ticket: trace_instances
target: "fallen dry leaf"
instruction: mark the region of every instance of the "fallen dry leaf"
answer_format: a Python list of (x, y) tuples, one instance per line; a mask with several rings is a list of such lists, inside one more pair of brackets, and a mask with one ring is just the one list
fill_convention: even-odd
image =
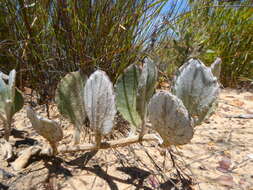
[(242, 106), (244, 105), (244, 102), (239, 100), (232, 100), (231, 103), (232, 105), (241, 107)]
[(228, 95), (224, 97), (228, 98), (235, 98), (235, 96), (230, 95)]
[(222, 106), (221, 109), (226, 112), (230, 111), (230, 108), (227, 106)]
[(220, 161), (218, 163), (219, 165), (216, 169), (221, 172), (225, 173), (229, 172), (229, 169), (231, 165), (231, 159), (230, 159), (226, 157), (224, 158)]
[(232, 187), (236, 184), (235, 183), (232, 176), (228, 175), (223, 175), (219, 176), (219, 177), (215, 179), (215, 181), (222, 185), (230, 187)]
[(231, 153), (228, 151), (224, 151), (224, 155), (228, 157), (229, 158), (231, 158)]
[(210, 142), (209, 141), (208, 146), (214, 146), (216, 144), (214, 142)]
[(253, 101), (253, 96), (244, 96), (245, 101), (246, 100)]

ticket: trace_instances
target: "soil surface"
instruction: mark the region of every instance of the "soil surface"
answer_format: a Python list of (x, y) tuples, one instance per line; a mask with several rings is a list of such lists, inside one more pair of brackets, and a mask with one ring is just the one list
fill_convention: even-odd
[[(144, 189), (148, 190), (155, 189), (169, 190), (184, 189), (220, 190), (233, 189), (253, 190), (253, 118), (249, 117), (253, 115), (253, 93), (228, 89), (223, 89), (219, 98), (219, 105), (215, 113), (206, 122), (201, 125), (196, 127), (194, 137), (190, 143), (184, 146), (170, 148), (165, 150), (161, 148), (155, 143), (151, 143), (135, 144), (127, 147), (89, 152), (84, 152), (60, 154), (55, 157), (37, 156), (32, 157), (29, 162), (27, 167), (19, 171), (15, 171), (12, 167), (12, 163), (19, 155), (24, 150), (31, 146), (47, 144), (47, 142), (35, 132), (26, 116), (25, 108), (14, 116), (12, 135), (10, 139), (14, 152), (14, 157), (8, 162), (0, 158), (0, 190), (65, 190), (104, 189), (121, 190)], [(69, 145), (73, 142), (73, 126), (60, 116), (55, 105), (50, 105), (50, 118), (60, 122), (63, 128), (64, 138), (60, 143)], [(113, 135), (108, 136), (103, 140), (122, 138), (127, 135), (128, 129), (126, 123), (119, 119), (117, 121), (117, 127)], [(88, 128), (80, 143), (90, 143), (95, 142)], [(41, 115), (46, 116), (46, 109), (42, 106), (37, 106), (33, 108)], [(1, 123), (0, 130), (1, 140), (3, 137), (3, 130)]]

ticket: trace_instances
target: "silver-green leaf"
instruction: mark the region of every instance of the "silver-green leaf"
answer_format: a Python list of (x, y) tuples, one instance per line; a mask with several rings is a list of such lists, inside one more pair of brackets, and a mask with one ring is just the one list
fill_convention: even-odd
[(105, 72), (98, 70), (92, 74), (87, 81), (84, 90), (84, 95), (85, 109), (90, 122), (90, 126), (97, 132), (102, 135), (105, 135), (111, 132), (114, 124), (114, 118), (116, 114), (115, 95), (114, 96), (113, 86), (110, 80), (106, 74)]
[(192, 121), (190, 116), (187, 110), (180, 99), (166, 91), (157, 92), (151, 99), (148, 108), (149, 119), (152, 125), (153, 130), (154, 129), (159, 133), (163, 140), (163, 146), (177, 145), (181, 145), (189, 143), (193, 136), (193, 132)]
[(9, 138), (11, 126), (12, 119), (13, 115), (23, 107), (24, 101), (21, 92), (16, 89), (15, 78), (16, 80), (16, 71), (12, 70), (9, 75), (8, 78), (8, 83), (5, 83), (4, 79), (3, 75), (4, 76), (2, 72), (0, 72), (0, 116), (4, 123), (5, 133), (5, 139), (8, 140)]
[(11, 101), (14, 102), (15, 95), (16, 81), (16, 71), (14, 70), (12, 70), (9, 75), (9, 77), (8, 84), (11, 96)]
[(88, 78), (79, 71), (75, 71), (77, 72), (72, 72), (68, 74), (63, 78), (62, 79), (58, 85), (56, 92), (55, 100), (59, 111), (62, 115), (69, 119), (79, 130), (81, 130), (80, 128), (84, 122), (86, 117), (86, 114), (84, 106), (84, 95), (83, 97), (84, 90), (84, 86), (87, 79)]
[(51, 146), (53, 150), (53, 154), (56, 154), (57, 152), (57, 146), (58, 142), (62, 140), (63, 136), (63, 132), (61, 127), (60, 124), (53, 120), (50, 120), (41, 116), (37, 115), (29, 106), (27, 109), (27, 115), (32, 125), (36, 132), (47, 140)]
[(33, 127), (37, 133), (52, 143), (56, 143), (61, 140), (62, 140), (63, 136), (63, 132), (61, 127), (60, 126), (56, 121), (50, 120), (41, 116), (37, 115), (31, 108), (27, 108), (27, 115)]
[(178, 72), (174, 79), (174, 83), (172, 89), (173, 94), (180, 98), (187, 109), (189, 113), (195, 120), (195, 125), (198, 125), (209, 116), (210, 110), (216, 102), (220, 90), (218, 81), (216, 77), (212, 73), (211, 69), (205, 66), (200, 60), (196, 59), (191, 59), (181, 67)]
[(136, 101), (136, 109), (140, 116), (142, 120), (144, 120), (146, 116), (147, 109), (147, 105), (149, 102), (153, 94), (155, 89), (155, 85), (157, 80), (157, 69), (155, 63), (151, 59), (147, 58), (143, 61), (145, 61), (140, 78), (138, 83), (138, 87)]

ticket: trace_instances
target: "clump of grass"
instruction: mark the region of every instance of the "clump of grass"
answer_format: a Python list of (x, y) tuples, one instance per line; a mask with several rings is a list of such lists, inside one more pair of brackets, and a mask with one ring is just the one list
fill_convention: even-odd
[(28, 1), (20, 0), (16, 1), (10, 0), (4, 0), (0, 2), (0, 22), (1, 26), (0, 35), (0, 70), (7, 73), (11, 69), (15, 68), (18, 72), (18, 85), (22, 86), (30, 87), (38, 92), (43, 102), (50, 99), (53, 95), (56, 85), (61, 77), (68, 72), (80, 69), (89, 74), (97, 68), (104, 70), (108, 73), (112, 81), (115, 81), (118, 75), (130, 64), (139, 60), (143, 55), (151, 34), (154, 29), (152, 21), (158, 16), (161, 9), (165, 4), (167, 0), (133, 0), (129, 1), (121, 0), (102, 0), (70, 1), (64, 0)]

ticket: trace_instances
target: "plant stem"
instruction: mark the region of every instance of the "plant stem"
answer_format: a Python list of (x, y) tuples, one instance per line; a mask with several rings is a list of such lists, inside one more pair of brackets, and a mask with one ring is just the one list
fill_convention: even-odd
[(81, 143), (80, 142), (80, 125), (75, 124), (74, 138), (74, 145)]
[(4, 117), (0, 112), (0, 119), (2, 120), (4, 128), (4, 138), (7, 142), (9, 139), (10, 133), (8, 123), (7, 125), (6, 117)]
[(10, 131), (11, 127), (11, 123), (7, 122), (4, 122), (5, 136), (5, 140), (8, 141), (9, 141), (9, 137), (11, 132), (10, 133), (11, 129)]
[(95, 138), (97, 148), (100, 148), (101, 144), (102, 137), (100, 133), (101, 132), (97, 132)]
[(142, 117), (141, 130), (139, 136), (139, 140), (141, 141), (143, 137), (146, 133), (147, 131), (146, 127), (146, 123), (147, 119), (146, 120), (147, 116), (147, 110), (144, 112), (146, 112), (143, 118)]
[(141, 141), (146, 132), (146, 121), (145, 118), (142, 122), (141, 126), (141, 130), (139, 136), (139, 140)]
[(73, 146), (69, 146), (63, 145), (58, 148), (58, 152), (61, 153), (75, 152), (82, 151), (91, 151), (101, 149), (117, 148), (120, 147), (128, 146), (128, 145), (140, 142), (149, 141), (153, 141), (158, 142), (158, 139), (155, 134), (147, 134), (143, 136), (141, 140), (139, 139), (139, 135), (137, 135), (130, 137), (125, 138), (117, 140), (114, 140), (106, 142), (100, 143), (100, 145), (98, 148), (97, 144), (89, 144)]
[(53, 155), (56, 155), (58, 152), (56, 144), (53, 142), (49, 142), (49, 143), (53, 150)]

